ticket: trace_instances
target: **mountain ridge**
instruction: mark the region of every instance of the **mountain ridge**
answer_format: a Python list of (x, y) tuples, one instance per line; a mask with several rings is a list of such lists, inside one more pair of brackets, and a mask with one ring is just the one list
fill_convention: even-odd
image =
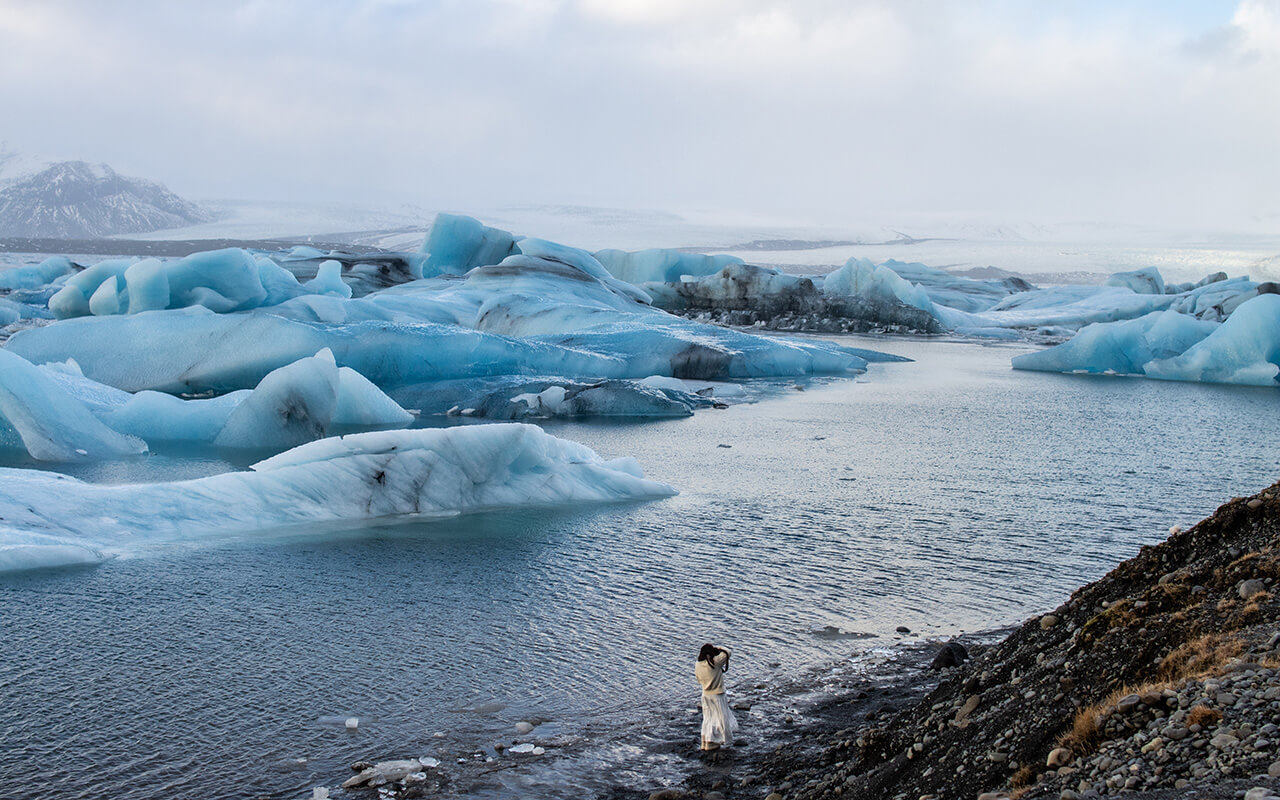
[(121, 175), (108, 165), (77, 161), (52, 162), (36, 173), (8, 180), (0, 189), (0, 236), (20, 237), (93, 239), (122, 234), (147, 232), (211, 221), (214, 217), (211, 212), (197, 204), (180, 197), (158, 182)]

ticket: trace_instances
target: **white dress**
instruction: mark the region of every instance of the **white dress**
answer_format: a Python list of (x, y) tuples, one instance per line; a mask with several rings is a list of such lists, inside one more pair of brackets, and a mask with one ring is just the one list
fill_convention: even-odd
[(696, 674), (702, 689), (701, 705), (703, 716), (701, 736), (704, 741), (723, 745), (731, 744), (737, 731), (737, 721), (727, 701), (723, 686), (723, 675), (727, 667), (728, 657), (727, 652), (720, 652), (709, 665), (706, 661), (697, 661)]

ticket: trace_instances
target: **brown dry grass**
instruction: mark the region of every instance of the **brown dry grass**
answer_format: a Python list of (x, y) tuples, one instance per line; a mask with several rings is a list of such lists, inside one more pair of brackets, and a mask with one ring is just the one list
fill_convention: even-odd
[(1226, 634), (1212, 633), (1187, 641), (1172, 651), (1162, 659), (1158, 669), (1159, 676), (1167, 681), (1179, 682), (1216, 673), (1231, 660), (1244, 652), (1244, 643), (1238, 637)]
[(1075, 715), (1071, 729), (1058, 738), (1057, 745), (1068, 749), (1077, 755), (1087, 755), (1097, 742), (1100, 733), (1103, 704), (1096, 704), (1080, 709)]
[(1205, 705), (1197, 705), (1192, 708), (1186, 719), (1186, 724), (1188, 727), (1192, 725), (1199, 725), (1203, 728), (1215, 723), (1222, 719), (1223, 715), (1221, 711)]
[(1161, 691), (1174, 687), (1170, 681), (1162, 680), (1136, 685), (1126, 684), (1109, 694), (1106, 698), (1099, 702), (1081, 709), (1075, 715), (1071, 729), (1058, 738), (1057, 746), (1067, 748), (1077, 755), (1088, 755), (1097, 743), (1104, 719), (1111, 714), (1120, 699), (1130, 694), (1137, 694), (1142, 696), (1154, 691)]
[(1030, 765), (1024, 765), (1016, 771), (1010, 779), (1010, 786), (1015, 789), (1022, 789), (1031, 786), (1038, 779), (1038, 774), (1035, 768)]
[(1241, 616), (1247, 621), (1252, 621), (1261, 616), (1262, 607), (1271, 600), (1271, 594), (1265, 590), (1250, 597), (1246, 605), (1241, 612)]

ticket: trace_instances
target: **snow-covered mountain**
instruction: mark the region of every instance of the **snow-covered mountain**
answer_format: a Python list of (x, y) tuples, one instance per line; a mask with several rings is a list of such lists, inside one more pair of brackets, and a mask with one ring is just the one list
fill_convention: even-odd
[(9, 181), (0, 187), (0, 236), (18, 237), (86, 239), (180, 227), (211, 220), (213, 216), (205, 209), (176, 195), (157, 182), (120, 175), (106, 164), (92, 164), (82, 161), (62, 161), (50, 164), (35, 174)]

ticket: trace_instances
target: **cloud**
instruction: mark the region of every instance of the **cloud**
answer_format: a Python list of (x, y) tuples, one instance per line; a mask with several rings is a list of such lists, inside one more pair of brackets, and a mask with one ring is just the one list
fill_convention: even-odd
[(1159, 3), (1118, 12), (1109, 4), (1036, 5), (816, 0), (439, 0), (429, 3), (254, 0), (233, 5), (141, 1), (123, 6), (65, 0), (39, 3), (0, 0), (0, 99), (7, 111), (3, 137), (19, 148), (100, 159), (194, 194), (422, 202), (426, 204), (591, 203), (628, 207), (733, 209), (803, 219), (858, 223), (905, 214), (962, 214), (1054, 220), (1088, 218), (1221, 226), (1246, 217), (1280, 213), (1280, 160), (1275, 151), (1280, 111), (1269, 99), (1280, 81), (1280, 13), (1275, 2), (1250, 1), (1190, 20)]

